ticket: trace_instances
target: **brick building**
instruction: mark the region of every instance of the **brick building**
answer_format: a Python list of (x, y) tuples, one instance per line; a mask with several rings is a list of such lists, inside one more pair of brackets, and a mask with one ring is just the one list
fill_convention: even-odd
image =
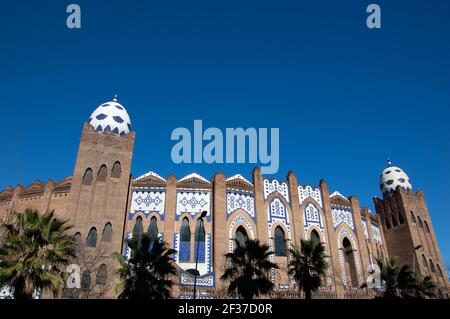
[[(286, 298), (299, 297), (294, 284), (287, 274), (288, 256), (286, 249), (291, 244), (298, 244), (302, 238), (318, 240), (325, 244), (330, 265), (324, 285), (315, 297), (328, 298), (363, 298), (368, 296), (366, 290), (357, 288), (364, 283), (377, 257), (394, 256), (403, 264), (408, 264), (425, 275), (430, 275), (439, 286), (440, 291), (444, 296), (448, 291), (448, 277), (438, 246), (423, 192), (414, 192), (406, 172), (390, 163), (380, 176), (381, 198), (374, 198), (376, 214), (372, 214), (369, 209), (361, 207), (355, 195), (348, 198), (337, 192), (331, 192), (326, 182), (322, 179), (317, 186), (301, 184), (293, 171), (288, 173), (286, 180), (272, 180), (262, 175), (259, 168), (254, 168), (252, 182), (237, 174), (229, 178), (218, 172), (211, 181), (195, 173), (182, 178), (171, 175), (165, 179), (152, 171), (137, 178), (130, 176), (135, 136), (126, 109), (115, 99), (98, 107), (84, 125), (73, 174), (58, 183), (50, 179), (44, 184), (38, 180), (26, 188), (20, 184), (14, 188), (7, 188), (0, 193), (0, 222), (10, 220), (12, 212), (31, 208), (43, 211), (54, 210), (58, 216), (69, 220), (79, 243), (78, 256), (82, 272), (82, 290), (65, 290), (64, 297), (91, 298), (115, 298), (114, 286), (117, 280), (110, 272), (118, 265), (111, 257), (112, 252), (130, 253), (125, 241), (135, 232), (149, 231), (161, 237), (177, 251), (175, 259), (179, 269), (173, 297), (191, 298), (194, 279), (186, 270), (195, 267), (196, 246), (199, 247), (199, 273), (197, 284), (200, 298), (225, 297), (224, 285), (219, 279), (223, 272), (225, 261), (224, 255), (233, 249), (234, 239), (255, 238), (268, 243), (275, 253), (273, 260), (281, 267), (270, 274), (276, 288), (272, 297)], [(207, 211), (206, 219), (199, 220), (201, 211)], [(195, 237), (197, 231), (205, 236)]]

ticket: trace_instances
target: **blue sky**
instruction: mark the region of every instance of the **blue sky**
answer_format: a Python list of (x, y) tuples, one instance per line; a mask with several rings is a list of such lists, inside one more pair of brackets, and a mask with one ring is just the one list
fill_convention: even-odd
[[(240, 173), (250, 179), (253, 165), (176, 165), (172, 163), (170, 133), (178, 126), (192, 129), (194, 119), (202, 119), (204, 127), (280, 127), (280, 171), (275, 177), (285, 178), (289, 170), (295, 170), (300, 183), (317, 184), (321, 178), (326, 179), (331, 190), (358, 197), (361, 205), (373, 208), (372, 196), (379, 196), (378, 179), (388, 157), (408, 173), (415, 188), (424, 190), (445, 263), (450, 263), (449, 202), (450, 189), (449, 112), (450, 45), (447, 32), (450, 28), (450, 4), (446, 1), (236, 1), (141, 1), (131, 4), (126, 1), (76, 1), (82, 9), (82, 29), (70, 30), (65, 27), (67, 1), (17, 1), (0, 4), (0, 95), (1, 187), (51, 178), (59, 180), (72, 173), (82, 126), (96, 107), (116, 95), (129, 112), (136, 135), (132, 174), (136, 176), (151, 170), (165, 176), (174, 173), (180, 177), (195, 171), (209, 178), (218, 170), (228, 175)], [(382, 11), (382, 30), (368, 30), (365, 24), (366, 6), (373, 2), (380, 4)]]

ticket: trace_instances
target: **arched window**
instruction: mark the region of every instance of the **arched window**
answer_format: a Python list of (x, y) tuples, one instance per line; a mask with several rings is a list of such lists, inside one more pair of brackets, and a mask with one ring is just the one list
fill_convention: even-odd
[(431, 272), (433, 273), (437, 272), (435, 270), (434, 264), (431, 259), (429, 260), (430, 268)]
[(107, 242), (111, 242), (112, 236), (112, 227), (111, 223), (107, 223), (104, 228), (103, 230), (102, 237), (102, 241)]
[(403, 214), (400, 212), (398, 216), (399, 220), (399, 224), (404, 224), (405, 221), (404, 220)]
[(184, 218), (182, 222), (182, 224), (180, 232), (181, 241), (184, 242), (190, 242), (191, 240), (191, 234), (190, 229), (189, 222), (188, 218)]
[(121, 166), (120, 161), (119, 163), (118, 161), (114, 163), (111, 174), (111, 177), (116, 178), (120, 178), (121, 174)]
[(152, 241), (154, 241), (158, 239), (158, 232), (157, 221), (156, 217), (153, 216), (151, 219), (148, 230), (149, 235)]
[(88, 247), (96, 247), (97, 241), (97, 231), (95, 227), (93, 227), (89, 232), (86, 243), (87, 248)]
[(136, 219), (134, 228), (133, 229), (133, 237), (139, 238), (141, 237), (143, 232), (142, 217), (140, 216), (139, 215)]
[(96, 284), (101, 285), (105, 285), (107, 280), (107, 268), (105, 264), (102, 264), (99, 268), (97, 274), (96, 280)]
[(90, 273), (89, 271), (84, 271), (82, 275), (80, 288), (81, 288), (82, 291), (90, 291), (91, 282), (91, 278)]
[(181, 228), (180, 231), (180, 246), (179, 257), (180, 261), (184, 261), (185, 262), (190, 261), (190, 253), (191, 233), (189, 223), (189, 221), (187, 217), (185, 217), (182, 222)]
[(411, 210), (410, 214), (412, 223), (416, 223), (416, 220), (413, 212)]
[(80, 245), (82, 243), (82, 239), (81, 234), (82, 233), (78, 232), (74, 235), (74, 239), (76, 243), (76, 244)]
[(98, 172), (97, 181), (100, 182), (104, 182), (106, 181), (107, 173), (107, 169), (105, 165), (102, 165), (99, 170)]
[(420, 228), (423, 228), (423, 224), (421, 219), (420, 216), (417, 216), (417, 218), (419, 225)]
[(204, 262), (205, 258), (205, 233), (203, 219), (199, 218), (197, 222), (195, 233), (194, 255), (196, 259), (198, 255), (198, 261), (200, 262)]
[(236, 231), (236, 240), (239, 244), (240, 247), (245, 247), (248, 240), (248, 238), (246, 230), (241, 226), (239, 226)]
[(397, 220), (394, 215), (390, 216), (392, 217), (392, 226), (394, 227), (398, 226), (398, 224)]
[(91, 169), (89, 167), (85, 172), (83, 177), (82, 184), (83, 185), (91, 185), (93, 180), (93, 173)]
[(195, 233), (195, 242), (205, 242), (205, 232), (203, 223), (203, 219), (199, 218), (197, 221), (197, 223)]
[(314, 245), (318, 245), (321, 242), (320, 237), (320, 236), (316, 230), (312, 230), (311, 232), (310, 239), (316, 244)]
[(389, 230), (391, 227), (391, 225), (388, 218), (385, 218), (385, 225), (387, 230)]
[(423, 265), (428, 271), (428, 265), (425, 255), (422, 254), (422, 259)]
[(427, 221), (424, 221), (425, 229), (427, 233), (430, 233), (430, 231)]
[(277, 226), (275, 230), (275, 256), (286, 256), (286, 245), (285, 234), (281, 227), (279, 226)]
[(441, 268), (439, 264), (437, 264), (438, 275), (441, 277), (443, 277), (443, 273)]
[(354, 253), (351, 243), (348, 238), (345, 237), (343, 240), (343, 250), (345, 258), (345, 265), (346, 271), (349, 275), (349, 280), (350, 280), (349, 284), (354, 288), (358, 287), (358, 282), (356, 268)]

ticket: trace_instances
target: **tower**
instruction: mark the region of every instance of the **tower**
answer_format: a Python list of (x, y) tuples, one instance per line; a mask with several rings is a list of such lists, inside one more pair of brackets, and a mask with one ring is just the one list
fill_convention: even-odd
[(73, 231), (78, 242), (77, 253), (77, 258), (81, 273), (81, 289), (66, 289), (64, 293), (68, 297), (110, 297), (114, 296), (115, 279), (110, 272), (118, 266), (111, 257), (112, 252), (121, 252), (123, 245), (123, 236), (131, 179), (130, 171), (135, 138), (128, 113), (115, 97), (112, 101), (101, 104), (92, 114), (88, 121), (84, 124), (74, 171), (72, 178), (72, 184), (66, 208), (65, 216), (74, 227)]
[(378, 214), (380, 215), (389, 256), (396, 258), (402, 266), (407, 264), (414, 270), (419, 272), (424, 276), (431, 276), (434, 282), (438, 285), (440, 293), (445, 294), (448, 289), (448, 276), (442, 259), (425, 199), (422, 191), (414, 192), (411, 181), (406, 173), (400, 168), (392, 165), (392, 161), (388, 160), (388, 165), (382, 172), (380, 176), (380, 187), (383, 197), (382, 199), (374, 198), (375, 207)]

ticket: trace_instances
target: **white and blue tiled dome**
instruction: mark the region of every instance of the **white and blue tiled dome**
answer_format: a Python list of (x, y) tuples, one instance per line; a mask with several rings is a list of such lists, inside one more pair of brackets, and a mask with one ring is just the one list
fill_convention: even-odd
[(392, 165), (392, 161), (388, 160), (388, 167), (384, 169), (380, 177), (380, 189), (383, 195), (387, 195), (394, 192), (398, 185), (402, 188), (407, 191), (412, 191), (412, 185), (410, 180), (406, 173), (400, 168)]
[(118, 135), (122, 136), (128, 134), (132, 131), (130, 118), (125, 108), (118, 102), (116, 95), (113, 100), (109, 102), (104, 103), (97, 108), (92, 114), (89, 119), (88, 122), (96, 131), (101, 132), (109, 132)]

